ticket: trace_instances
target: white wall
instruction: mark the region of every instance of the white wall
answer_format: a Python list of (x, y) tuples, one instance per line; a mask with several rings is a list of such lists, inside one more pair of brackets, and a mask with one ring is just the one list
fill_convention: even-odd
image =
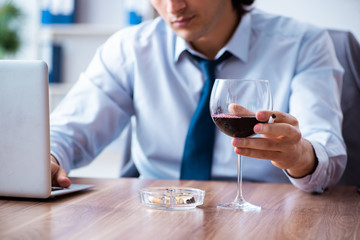
[(307, 22), (312, 23), (321, 27), (335, 29), (348, 30), (352, 32), (360, 42), (360, 0), (255, 0), (256, 6), (261, 9), (270, 12), (292, 17)]
[[(360, 0), (256, 0), (255, 5), (260, 8), (267, 11), (293, 17), (303, 21), (309, 22), (323, 27), (348, 30), (352, 31), (360, 42)], [(40, 20), (39, 0), (14, 0), (22, 9), (25, 13), (25, 18), (24, 25), (22, 29), (22, 42), (23, 44), (21, 50), (17, 56), (18, 58), (31, 59), (37, 57), (37, 39)], [(94, 18), (105, 23), (114, 19), (110, 18), (108, 12), (98, 12)], [(88, 0), (86, 1), (94, 2), (98, 1), (99, 3), (108, 2), (103, 0)], [(88, 15), (84, 14), (83, 20), (88, 21)], [(108, 11), (109, 8), (99, 8), (99, 10)], [(104, 16), (105, 20), (101, 20), (101, 16)], [(92, 13), (94, 8), (90, 8)], [(122, 2), (125, 0), (116, 0)], [(5, 0), (0, 0), (1, 3)]]

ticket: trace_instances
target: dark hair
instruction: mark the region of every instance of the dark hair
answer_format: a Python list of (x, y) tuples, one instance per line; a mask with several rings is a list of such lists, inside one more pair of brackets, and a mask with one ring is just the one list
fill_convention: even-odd
[(248, 12), (248, 9), (247, 11), (246, 6), (249, 6), (253, 4), (255, 0), (232, 0), (232, 2), (234, 9), (236, 9), (238, 14), (240, 15), (238, 16), (243, 16), (244, 14)]

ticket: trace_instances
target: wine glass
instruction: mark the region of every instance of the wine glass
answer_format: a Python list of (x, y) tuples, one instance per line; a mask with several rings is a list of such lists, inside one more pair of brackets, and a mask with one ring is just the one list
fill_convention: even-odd
[[(213, 86), (210, 99), (210, 111), (212, 119), (218, 128), (224, 133), (232, 137), (236, 137), (243, 138), (255, 135), (253, 128), (259, 122), (255, 116), (257, 111), (264, 110), (272, 110), (272, 98), (268, 80), (229, 79), (216, 79)], [(231, 202), (218, 205), (219, 208), (233, 209), (245, 211), (260, 211), (261, 207), (247, 202), (242, 195), (242, 156), (238, 154), (238, 162), (237, 193), (236, 198)]]

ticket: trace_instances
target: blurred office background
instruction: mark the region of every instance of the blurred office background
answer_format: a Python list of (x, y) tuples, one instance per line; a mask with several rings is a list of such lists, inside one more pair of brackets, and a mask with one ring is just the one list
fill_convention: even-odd
[[(45, 59), (57, 75), (53, 76), (55, 83), (50, 83), (50, 106), (52, 110), (77, 79), (79, 75), (86, 67), (95, 52), (97, 47), (113, 33), (119, 29), (141, 21), (153, 18), (155, 14), (149, 4), (150, 0), (53, 0), (53, 2), (67, 4), (76, 1), (72, 23), (53, 24), (51, 19), (44, 19), (43, 12), (52, 0), (12, 0), (20, 9), (23, 13), (20, 29), (21, 46), (18, 52), (6, 57), (16, 59)], [(359, 41), (360, 37), (360, 0), (255, 0), (255, 6), (266, 11), (296, 18), (302, 21), (312, 23), (319, 26), (331, 29), (347, 30), (352, 32)], [(111, 177), (118, 177), (120, 168), (120, 144), (123, 139), (119, 138), (100, 155), (91, 165), (71, 171), (71, 176)], [(0, 0), (1, 5), (8, 0)], [(65, 21), (70, 19), (61, 19)]]

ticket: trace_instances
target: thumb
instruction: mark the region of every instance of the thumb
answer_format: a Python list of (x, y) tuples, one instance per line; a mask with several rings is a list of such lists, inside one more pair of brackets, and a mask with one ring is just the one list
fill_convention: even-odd
[(56, 186), (65, 187), (69, 187), (71, 184), (71, 182), (66, 172), (63, 168), (61, 168), (57, 160), (51, 155), (50, 159), (51, 163), (51, 173), (52, 185)]

